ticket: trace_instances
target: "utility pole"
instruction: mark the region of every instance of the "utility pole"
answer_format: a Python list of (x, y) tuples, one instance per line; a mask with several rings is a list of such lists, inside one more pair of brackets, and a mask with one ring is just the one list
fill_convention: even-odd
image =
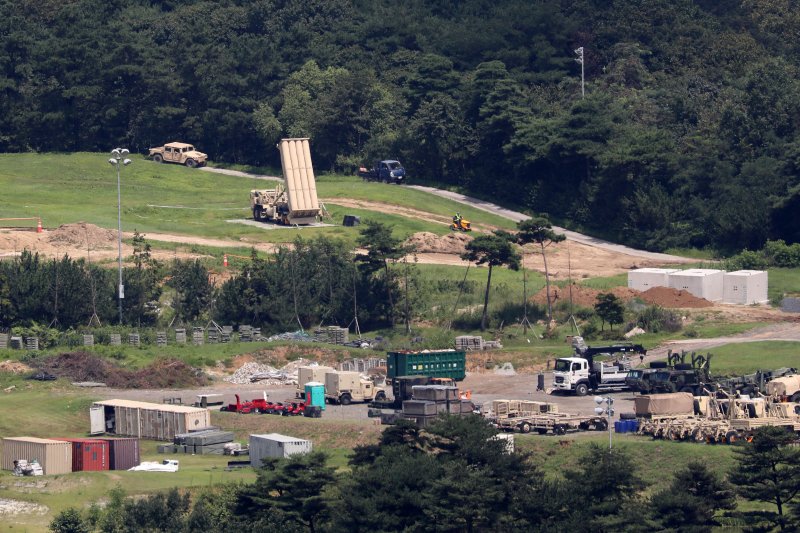
[(586, 97), (585, 96), (585, 88), (584, 65), (584, 47), (580, 47), (573, 51), (579, 56), (574, 60), (581, 65), (581, 88), (582, 98)]

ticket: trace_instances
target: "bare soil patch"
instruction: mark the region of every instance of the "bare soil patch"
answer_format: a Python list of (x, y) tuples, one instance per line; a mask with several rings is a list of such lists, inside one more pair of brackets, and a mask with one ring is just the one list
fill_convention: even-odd
[[(643, 292), (625, 287), (617, 287), (602, 290), (586, 287), (573, 283), (570, 291), (570, 287), (550, 287), (550, 293), (551, 301), (554, 305), (562, 301), (570, 301), (570, 293), (573, 304), (584, 307), (593, 307), (597, 302), (597, 296), (602, 293), (611, 293), (623, 301), (629, 301), (634, 298), (638, 298), (650, 304), (668, 308), (702, 308), (713, 307), (713, 302), (694, 296), (686, 291), (662, 287), (654, 287)], [(533, 301), (539, 304), (546, 304), (546, 288), (543, 288), (532, 297)]]
[(36, 368), (47, 372), (58, 377), (63, 377), (75, 381), (90, 381), (106, 383), (108, 386), (120, 388), (162, 388), (203, 386), (207, 384), (207, 379), (202, 371), (192, 368), (183, 361), (172, 359), (159, 359), (139, 370), (127, 370), (105, 359), (89, 353), (80, 351), (65, 353), (37, 360), (35, 364)]
[(419, 253), (428, 253), (451, 254), (459, 255), (465, 252), (465, 247), (473, 238), (467, 234), (461, 233), (451, 233), (443, 236), (439, 236), (433, 233), (427, 232), (420, 232), (414, 234), (405, 241), (405, 244), (414, 248)]

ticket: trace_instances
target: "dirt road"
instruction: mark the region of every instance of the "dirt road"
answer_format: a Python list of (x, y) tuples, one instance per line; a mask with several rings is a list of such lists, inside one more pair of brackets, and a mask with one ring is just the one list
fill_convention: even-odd
[[(684, 263), (695, 262), (695, 260), (672, 255), (643, 251), (621, 245), (554, 226), (554, 230), (565, 235), (570, 240), (609, 251), (630, 256), (658, 261), (662, 264), (669, 263)], [(411, 185), (409, 187), (445, 198), (489, 212), (516, 222), (531, 218), (527, 215), (504, 208), (490, 202), (451, 191), (447, 191), (425, 186)]]

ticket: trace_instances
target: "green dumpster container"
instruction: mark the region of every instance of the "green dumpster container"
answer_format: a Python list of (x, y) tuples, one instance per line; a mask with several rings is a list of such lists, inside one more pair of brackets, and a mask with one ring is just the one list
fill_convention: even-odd
[(401, 376), (407, 376), (422, 375), (430, 377), (438, 377), (451, 378), (458, 381), (465, 379), (466, 354), (464, 351), (446, 350), (434, 350), (430, 351), (400, 351), (387, 353), (387, 378), (390, 379)]

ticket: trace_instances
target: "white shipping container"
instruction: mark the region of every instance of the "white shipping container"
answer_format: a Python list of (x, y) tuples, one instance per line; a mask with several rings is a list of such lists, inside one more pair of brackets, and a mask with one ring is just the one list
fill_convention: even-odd
[(640, 269), (632, 270), (628, 272), (628, 288), (640, 291), (645, 291), (653, 287), (669, 287), (669, 274), (679, 271), (676, 269), (649, 268), (642, 268)]
[(738, 304), (747, 305), (759, 303), (763, 303), (768, 301), (768, 274), (766, 271), (744, 270), (725, 273), (723, 277), (723, 303)]
[(263, 458), (285, 458), (296, 454), (309, 453), (313, 450), (311, 441), (274, 433), (269, 434), (254, 434), (249, 436), (249, 455), (252, 466), (256, 468), (262, 467)]
[(677, 271), (669, 274), (669, 287), (680, 290), (685, 290), (695, 296), (714, 302), (721, 301), (723, 296), (723, 283), (724, 271), (712, 269), (691, 269)]

